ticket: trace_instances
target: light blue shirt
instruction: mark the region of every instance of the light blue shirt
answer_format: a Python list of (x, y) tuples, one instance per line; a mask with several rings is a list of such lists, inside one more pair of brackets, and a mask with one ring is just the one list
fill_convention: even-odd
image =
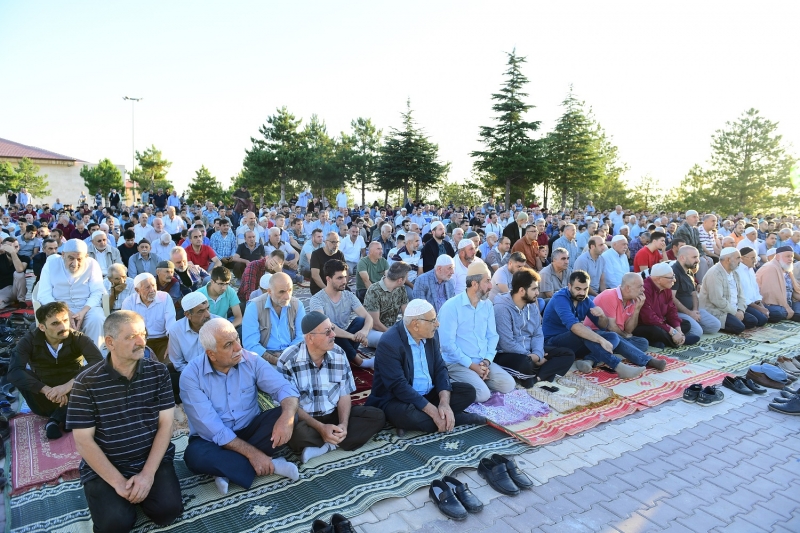
[(493, 362), (499, 337), (496, 332), (496, 328), (493, 304), (488, 300), (480, 300), (477, 306), (473, 307), (465, 291), (444, 302), (439, 312), (439, 334), (441, 351), (444, 361), (449, 364), (460, 364), (468, 368), (473, 363), (478, 363), (485, 359)]
[(563, 236), (555, 240), (552, 247), (551, 253), (558, 248), (563, 248), (567, 250), (569, 254), (569, 268), (573, 268), (576, 260), (580, 254), (579, 248), (576, 240), (574, 237), (571, 241)]
[[(200, 343), (199, 334), (191, 329), (188, 318), (184, 317), (173, 324), (168, 330), (169, 338), (167, 352), (170, 360), (177, 371), (182, 372), (189, 362), (196, 357), (205, 355), (205, 350)], [(211, 314), (209, 319), (220, 318), (216, 315)]]
[(306, 313), (303, 305), (299, 304), (297, 315), (295, 319), (295, 336), (291, 339), (288, 323), (288, 308), (283, 308), (280, 317), (275, 312), (271, 298), (267, 298), (263, 308), (269, 310), (271, 321), (271, 330), (266, 347), (260, 344), (261, 331), (258, 316), (258, 310), (255, 305), (248, 304), (245, 310), (242, 323), (242, 334), (244, 347), (260, 356), (267, 350), (274, 351), (283, 350), (291, 345), (299, 344), (303, 339), (301, 323)]
[(605, 276), (606, 288), (615, 288), (619, 286), (623, 275), (631, 271), (629, 265), (627, 256), (618, 254), (613, 248), (610, 248), (601, 254), (605, 265)]
[(266, 361), (252, 352), (242, 350), (241, 360), (225, 374), (214, 369), (206, 356), (193, 358), (181, 373), (180, 384), (180, 394), (187, 418), (191, 436), (198, 436), (221, 447), (228, 444), (236, 437), (235, 431), (246, 428), (260, 412), (258, 401), (258, 391), (267, 392), (277, 403), (288, 397), (300, 397), (297, 389), (284, 378)]
[(412, 386), (415, 391), (422, 395), (428, 394), (433, 389), (433, 383), (430, 375), (425, 348), (426, 339), (422, 339), (417, 343), (408, 332), (404, 325), (403, 328), (406, 333), (408, 341), (412, 354), (414, 376)]

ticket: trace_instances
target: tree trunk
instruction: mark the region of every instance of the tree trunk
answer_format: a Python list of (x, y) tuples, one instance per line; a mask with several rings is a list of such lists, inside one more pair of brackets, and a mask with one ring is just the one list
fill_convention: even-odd
[(510, 211), (512, 205), (510, 201), (511, 193), (511, 179), (507, 177), (505, 184), (505, 201), (506, 209)]
[(388, 205), (389, 193), (388, 188), (385, 192), (384, 207)]
[(365, 195), (366, 186), (366, 182), (362, 180), (362, 185), (361, 189), (362, 195), (362, 201), (361, 203), (362, 207), (366, 204)]
[(286, 190), (286, 180), (285, 175), (281, 174), (281, 178), (280, 189), (281, 192), (280, 203), (283, 204), (287, 201), (285, 200)]
[(415, 203), (418, 203), (419, 201), (420, 194), (419, 193), (420, 186), (419, 185), (419, 181), (415, 182)]
[(546, 183), (544, 184), (543, 185), (543, 195), (542, 208), (547, 208), (548, 205), (549, 187)]
[(404, 180), (403, 193), (403, 198), (402, 205), (406, 204), (408, 200), (408, 193), (409, 185), (408, 180)]
[(563, 188), (562, 186), (561, 197), (561, 211), (564, 211), (566, 206), (567, 196), (568, 192), (566, 186), (564, 186)]

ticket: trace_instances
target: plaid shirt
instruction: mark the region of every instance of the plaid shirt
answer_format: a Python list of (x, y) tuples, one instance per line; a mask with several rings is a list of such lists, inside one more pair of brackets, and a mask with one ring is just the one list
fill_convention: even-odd
[(229, 231), (227, 237), (223, 236), (218, 230), (210, 237), (210, 245), (217, 255), (218, 257), (223, 258), (229, 257), (234, 254), (238, 244), (235, 234), (231, 231)]
[(248, 301), (251, 293), (260, 287), (259, 285), (261, 277), (266, 273), (266, 257), (255, 261), (251, 261), (246, 267), (243, 273), (240, 286), (237, 293), (241, 301)]
[(306, 348), (305, 341), (297, 345), (291, 346), (284, 351), (278, 360), (277, 369), (287, 381), (296, 387), (299, 392), (299, 406), (311, 416), (322, 416), (334, 412), (341, 397), (351, 394), (356, 389), (350, 366), (342, 348), (336, 345), (324, 355), (322, 364), (318, 369), (311, 359)]

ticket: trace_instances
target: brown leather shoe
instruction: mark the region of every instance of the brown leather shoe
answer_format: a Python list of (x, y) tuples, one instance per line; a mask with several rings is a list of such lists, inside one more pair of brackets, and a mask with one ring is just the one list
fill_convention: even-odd
[(779, 390), (784, 388), (785, 384), (771, 379), (763, 373), (758, 372), (748, 369), (746, 376), (747, 379), (750, 379), (754, 382), (765, 387)]

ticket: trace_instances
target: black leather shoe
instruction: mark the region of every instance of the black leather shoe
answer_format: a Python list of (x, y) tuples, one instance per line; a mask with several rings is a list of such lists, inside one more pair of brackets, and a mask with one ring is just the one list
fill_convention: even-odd
[(751, 379), (745, 377), (741, 378), (747, 387), (751, 390), (756, 394), (765, 394), (767, 391), (767, 389), (761, 386), (756, 383)]
[(800, 392), (800, 388), (792, 389), (791, 387), (787, 386), (782, 389), (782, 390), (792, 395), (794, 395)]
[(514, 460), (498, 454), (491, 455), (491, 460), (498, 464), (505, 464), (508, 473), (514, 483), (521, 489), (528, 489), (533, 487), (534, 483), (516, 464)]
[(472, 513), (480, 512), (483, 508), (483, 503), (469, 490), (468, 485), (451, 476), (445, 476), (442, 480), (451, 490), (464, 507), (467, 512)]
[(467, 511), (445, 482), (441, 480), (434, 480), (429, 489), (429, 495), (431, 499), (443, 514), (454, 520), (460, 521), (466, 519), (468, 515)]
[(347, 518), (340, 514), (337, 513), (332, 515), (331, 520), (331, 525), (335, 533), (355, 533), (355, 529), (353, 527), (351, 523)]
[(486, 458), (480, 460), (478, 468), (478, 474), (488, 482), (490, 486), (500, 493), (511, 496), (519, 494), (520, 490), (509, 475), (506, 465), (502, 463), (499, 464), (490, 459)]
[(311, 533), (335, 533), (332, 525), (329, 524), (321, 520), (318, 519), (313, 522), (312, 526)]
[(746, 395), (750, 396), (755, 394), (752, 390), (748, 388), (744, 382), (741, 377), (735, 376), (726, 376), (722, 383), (723, 386), (732, 390), (740, 394)]
[(800, 396), (796, 396), (785, 403), (773, 403), (769, 404), (769, 409), (778, 412), (789, 415), (800, 416)]

